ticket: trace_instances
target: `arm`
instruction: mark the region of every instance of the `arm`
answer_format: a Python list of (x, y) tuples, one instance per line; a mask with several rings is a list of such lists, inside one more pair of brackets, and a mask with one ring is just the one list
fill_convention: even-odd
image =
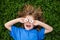
[(39, 25), (45, 28), (45, 34), (51, 32), (53, 29), (51, 26), (42, 22), (39, 22)]
[(45, 28), (45, 34), (51, 32), (53, 29), (51, 26), (40, 21), (36, 21), (35, 25), (39, 25)]
[(23, 19), (25, 18), (18, 18), (13, 20), (12, 20), (4, 24), (5, 28), (8, 28), (6, 29), (11, 30), (11, 26), (16, 23), (19, 22), (23, 23)]

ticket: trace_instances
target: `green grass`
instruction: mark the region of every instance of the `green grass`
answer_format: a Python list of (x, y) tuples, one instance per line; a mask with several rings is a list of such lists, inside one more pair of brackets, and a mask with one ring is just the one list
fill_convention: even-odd
[(32, 1), (28, 0), (0, 0), (0, 40), (12, 40), (12, 39), (9, 34), (9, 32), (4, 26), (5, 23), (15, 18), (16, 18), (18, 10), (21, 10), (25, 3), (27, 4), (31, 4), (37, 7), (40, 6), (42, 7), (43, 13), (43, 17), (44, 17), (47, 24), (51, 25), (54, 29), (51, 33), (47, 34), (46, 33), (45, 40), (60, 40), (60, 17), (59, 19), (60, 15), (59, 12), (60, 14), (60, 0), (30, 0)]

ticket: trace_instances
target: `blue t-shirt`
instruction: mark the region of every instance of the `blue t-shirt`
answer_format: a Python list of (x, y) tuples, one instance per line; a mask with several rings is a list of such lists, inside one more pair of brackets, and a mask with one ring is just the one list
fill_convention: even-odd
[(35, 29), (27, 30), (23, 28), (14, 26), (12, 26), (11, 29), (10, 34), (13, 38), (15, 40), (43, 40), (45, 35), (45, 33), (44, 35), (45, 29), (43, 28), (41, 28), (40, 31), (38, 31)]

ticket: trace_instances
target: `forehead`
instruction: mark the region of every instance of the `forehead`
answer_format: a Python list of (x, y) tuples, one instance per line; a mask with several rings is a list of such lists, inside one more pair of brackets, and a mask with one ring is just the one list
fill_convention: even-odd
[(35, 18), (31, 15), (26, 15), (25, 18), (33, 19)]

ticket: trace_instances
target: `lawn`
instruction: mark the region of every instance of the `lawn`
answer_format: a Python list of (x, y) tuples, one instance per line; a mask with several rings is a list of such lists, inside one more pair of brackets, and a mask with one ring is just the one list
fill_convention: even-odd
[(59, 12), (60, 14), (60, 0), (0, 0), (0, 40), (14, 40), (12, 39), (14, 38), (10, 37), (9, 32), (4, 26), (5, 23), (15, 18), (16, 18), (18, 10), (22, 10), (22, 9), (25, 3), (26, 4), (32, 4), (32, 5), (37, 7), (40, 6), (41, 6), (43, 12), (43, 16), (45, 19), (46, 23), (52, 26), (54, 30), (50, 33), (45, 35), (45, 40), (60, 40), (60, 17), (59, 19), (60, 15)]

